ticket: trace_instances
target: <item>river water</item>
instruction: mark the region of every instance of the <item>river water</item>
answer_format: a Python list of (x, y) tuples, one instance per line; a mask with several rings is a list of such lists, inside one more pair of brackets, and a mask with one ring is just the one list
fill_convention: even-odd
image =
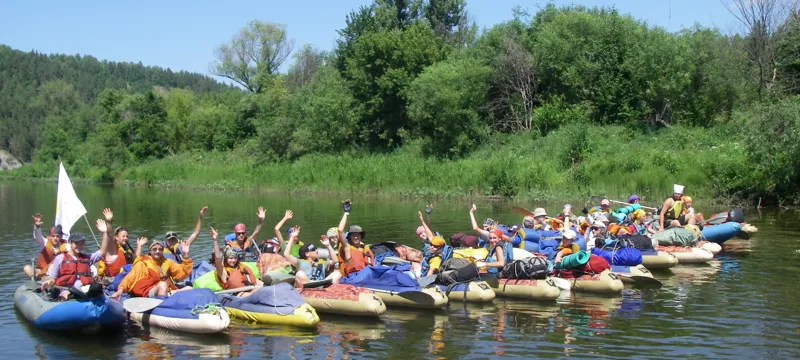
[[(747, 220), (760, 229), (750, 241), (734, 240), (710, 264), (699, 266), (682, 265), (667, 273), (654, 274), (666, 284), (658, 290), (626, 289), (621, 296), (605, 297), (577, 294), (549, 303), (541, 303), (498, 299), (487, 305), (452, 304), (449, 309), (431, 312), (390, 310), (378, 319), (367, 320), (321, 315), (322, 320), (316, 329), (308, 330), (277, 326), (257, 326), (234, 321), (226, 333), (206, 337), (159, 331), (147, 333), (132, 325), (124, 334), (95, 336), (51, 333), (32, 328), (14, 309), (13, 292), (24, 281), (21, 269), (36, 250), (31, 236), (31, 215), (40, 211), (47, 220), (54, 217), (56, 192), (55, 184), (0, 182), (0, 287), (0, 333), (4, 334), (3, 358), (103, 358), (329, 358), (462, 358), (537, 357), (744, 358), (800, 358), (800, 289), (796, 284), (800, 269), (800, 233), (795, 226), (800, 218), (797, 211), (746, 211)], [(130, 227), (130, 238), (161, 236), (168, 231), (177, 231), (184, 239), (192, 230), (201, 206), (210, 206), (201, 235), (191, 250), (196, 259), (205, 258), (210, 250), (209, 225), (228, 233), (236, 222), (245, 222), (250, 230), (256, 225), (256, 208), (263, 205), (268, 211), (264, 234), (270, 234), (286, 208), (295, 211), (291, 225), (301, 225), (307, 242), (337, 224), (340, 216), (339, 199), (322, 196), (212, 192), (76, 186), (76, 191), (87, 209), (90, 222), (101, 216), (102, 207), (112, 207), (116, 224)], [(366, 243), (390, 240), (418, 246), (414, 231), (417, 226), (416, 211), (425, 207), (422, 201), (353, 196), (352, 221), (367, 230)], [(434, 230), (446, 234), (469, 230), (468, 202), (439, 201), (431, 217)], [(505, 223), (517, 222), (519, 217), (510, 210), (511, 204), (532, 208), (535, 204), (478, 201), (478, 218), (491, 217)], [(73, 230), (89, 233), (86, 223), (78, 223)], [(561, 204), (553, 204), (546, 209), (556, 213)], [(709, 214), (719, 209), (700, 209)], [(89, 241), (86, 248), (97, 248)]]

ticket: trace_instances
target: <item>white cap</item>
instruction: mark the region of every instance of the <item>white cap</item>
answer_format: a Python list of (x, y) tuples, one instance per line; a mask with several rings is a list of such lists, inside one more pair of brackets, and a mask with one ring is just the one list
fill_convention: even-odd
[(545, 216), (547, 215), (545, 209), (543, 208), (536, 208), (535, 210), (534, 208), (533, 215), (534, 217)]
[(564, 207), (566, 210), (567, 208), (571, 209), (571, 204), (565, 204)]
[(601, 221), (597, 220), (590, 226), (593, 228), (600, 228), (605, 229), (606, 227), (604, 223)]
[(563, 238), (574, 240), (576, 237), (576, 232), (568, 229), (569, 230), (565, 230), (562, 234)]
[(673, 191), (673, 193), (683, 194), (684, 188), (684, 186), (682, 185), (674, 184)]

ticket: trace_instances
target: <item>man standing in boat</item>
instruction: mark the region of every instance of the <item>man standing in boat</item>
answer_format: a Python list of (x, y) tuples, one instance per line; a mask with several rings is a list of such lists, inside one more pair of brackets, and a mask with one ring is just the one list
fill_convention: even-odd
[(38, 279), (45, 275), (50, 264), (57, 255), (65, 252), (65, 248), (62, 237), (62, 229), (60, 225), (52, 226), (46, 240), (42, 234), (41, 225), (43, 224), (41, 214), (38, 213), (32, 216), (34, 224), (33, 236), (36, 244), (42, 248), (36, 257), (35, 267), (31, 265), (25, 265), (23, 270), (27, 278), (33, 278), (34, 276)]

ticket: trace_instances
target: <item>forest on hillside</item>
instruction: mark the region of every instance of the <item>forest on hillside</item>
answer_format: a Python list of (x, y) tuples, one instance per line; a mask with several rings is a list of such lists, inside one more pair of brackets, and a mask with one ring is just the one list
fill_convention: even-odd
[[(213, 50), (212, 73), (241, 85), (237, 90), (200, 75), (64, 55), (44, 56), (0, 47), (0, 145), (22, 160), (35, 162), (18, 174), (52, 176), (45, 165), (62, 158), (82, 177), (111, 182), (131, 169), (164, 159), (160, 163), (186, 160), (186, 155), (229, 153), (252, 168), (318, 159), (322, 156), (401, 156), (411, 150), (422, 159), (440, 164), (488, 157), (487, 149), (518, 151), (514, 142), (558, 144), (549, 161), (571, 181), (586, 182), (598, 174), (651, 169), (649, 173), (699, 171), (695, 177), (712, 183), (709, 195), (798, 200), (800, 113), (800, 17), (796, 1), (736, 1), (735, 14), (743, 30), (733, 35), (698, 25), (671, 33), (610, 8), (560, 7), (549, 5), (532, 14), (518, 7), (508, 21), (480, 31), (467, 13), (464, 0), (377, 0), (350, 13), (333, 51), (295, 45), (286, 26), (253, 19), (227, 43)], [(641, 136), (648, 155), (637, 164), (636, 153), (610, 154), (600, 166), (589, 155), (603, 146), (612, 149), (626, 142), (591, 140), (590, 136), (622, 130)], [(489, 184), (484, 192), (512, 196), (541, 186), (525, 175), (510, 174), (511, 190)], [(696, 156), (714, 156), (710, 164), (690, 162)], [(692, 144), (691, 133), (710, 140)], [(717, 151), (723, 143), (734, 149), (724, 154)], [(278, 70), (287, 60), (291, 64), (285, 74)]]

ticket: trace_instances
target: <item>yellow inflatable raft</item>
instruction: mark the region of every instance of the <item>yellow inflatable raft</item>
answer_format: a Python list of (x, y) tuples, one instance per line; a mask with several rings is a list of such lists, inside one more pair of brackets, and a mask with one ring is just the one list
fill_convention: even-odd
[(313, 307), (308, 304), (304, 304), (285, 314), (277, 313), (255, 312), (228, 307), (225, 307), (231, 317), (237, 319), (264, 324), (286, 325), (304, 327), (312, 327), (319, 323), (319, 317)]
[(679, 264), (679, 261), (677, 257), (670, 253), (665, 251), (657, 251), (656, 254), (642, 254), (642, 265), (651, 270), (655, 270), (668, 269), (673, 267)]
[(429, 287), (424, 288), (420, 291), (412, 291), (399, 293), (388, 291), (373, 289), (369, 289), (382, 300), (387, 307), (406, 307), (428, 309), (436, 309), (441, 308), (448, 303), (448, 298), (442, 290), (437, 286), (434, 285)]
[(555, 285), (551, 279), (538, 280), (532, 279), (500, 279), (492, 275), (481, 275), (481, 277), (494, 291), (499, 297), (515, 298), (533, 300), (554, 300), (560, 295), (560, 289)]
[(594, 275), (585, 275), (578, 278), (564, 279), (570, 283), (571, 290), (585, 292), (603, 294), (613, 294), (620, 293), (624, 288), (623, 282), (614, 274), (610, 270), (606, 270), (601, 273)]
[(319, 288), (299, 289), (300, 293), (306, 303), (314, 308), (317, 312), (321, 313), (356, 316), (377, 317), (386, 312), (386, 306), (379, 296), (366, 289), (345, 284), (335, 284), (325, 288)]

